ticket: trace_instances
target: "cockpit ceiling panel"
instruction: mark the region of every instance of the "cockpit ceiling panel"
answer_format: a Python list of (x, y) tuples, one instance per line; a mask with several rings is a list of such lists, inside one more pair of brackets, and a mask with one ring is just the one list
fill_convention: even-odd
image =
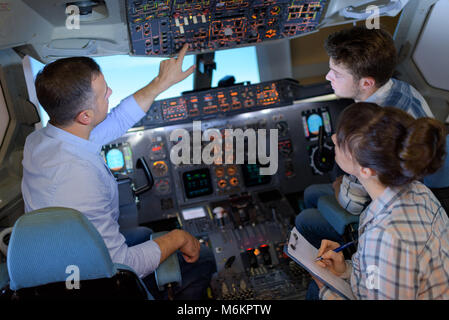
[(430, 12), (428, 19), (413, 54), (413, 59), (423, 76), (429, 85), (435, 88), (449, 91), (449, 65), (447, 60), (449, 56), (449, 33), (442, 26), (447, 25), (447, 18), (449, 15), (449, 1), (445, 0), (439, 0)]
[(176, 54), (185, 42), (189, 44), (189, 53), (199, 53), (257, 44), (266, 41), (279, 39), (292, 38), (310, 32), (315, 31), (322, 18), (328, 0), (201, 0), (162, 0), (158, 1), (148, 0), (128, 0), (127, 5), (127, 13), (129, 30), (132, 46), (132, 54), (146, 56), (170, 56)]

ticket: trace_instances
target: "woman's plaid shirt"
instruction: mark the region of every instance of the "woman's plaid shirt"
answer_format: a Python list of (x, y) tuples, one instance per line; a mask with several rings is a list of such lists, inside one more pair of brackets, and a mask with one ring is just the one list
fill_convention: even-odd
[[(409, 300), (422, 299), (449, 299), (449, 218), (437, 199), (427, 187), (416, 181), (406, 186), (399, 188), (387, 188), (385, 192), (371, 203), (361, 215), (360, 220), (358, 248), (351, 261), (347, 261), (348, 269), (343, 278), (347, 275), (350, 281), (354, 296), (358, 299), (405, 299)], [(339, 295), (325, 287), (320, 290), (320, 299), (342, 299)]]

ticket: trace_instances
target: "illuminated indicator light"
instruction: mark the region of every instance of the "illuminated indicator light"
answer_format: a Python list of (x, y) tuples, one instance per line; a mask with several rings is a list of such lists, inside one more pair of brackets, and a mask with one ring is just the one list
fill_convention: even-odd
[(233, 175), (235, 175), (236, 171), (237, 170), (233, 167), (231, 167), (227, 169), (228, 174), (232, 176)]
[(220, 180), (218, 184), (220, 188), (224, 188), (228, 185), (227, 184), (226, 180)]
[(267, 38), (271, 38), (275, 36), (276, 35), (276, 31), (272, 29), (271, 29), (266, 32), (266, 36)]
[(215, 171), (217, 177), (222, 177), (224, 174), (224, 169), (222, 168), (217, 168)]
[(272, 15), (276, 15), (280, 13), (281, 10), (279, 6), (277, 6), (273, 8), (272, 9), (271, 11)]
[(238, 182), (239, 184), (237, 177), (236, 179), (235, 177), (231, 179), (230, 182), (231, 185), (234, 186), (238, 185)]
[(254, 253), (257, 257), (260, 253), (261, 252), (257, 249), (256, 250), (255, 248)]

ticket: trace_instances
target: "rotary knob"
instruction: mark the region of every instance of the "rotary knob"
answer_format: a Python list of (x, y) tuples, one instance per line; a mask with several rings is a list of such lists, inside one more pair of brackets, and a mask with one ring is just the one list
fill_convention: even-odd
[(319, 175), (323, 175), (329, 172), (333, 169), (335, 161), (335, 156), (333, 147), (326, 144), (324, 144), (320, 152), (319, 146), (313, 147), (311, 152), (310, 159), (310, 164), (315, 174)]

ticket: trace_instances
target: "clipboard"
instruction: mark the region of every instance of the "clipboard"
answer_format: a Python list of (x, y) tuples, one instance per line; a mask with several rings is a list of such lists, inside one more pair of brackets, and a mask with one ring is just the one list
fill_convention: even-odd
[(350, 284), (332, 273), (331, 271), (322, 268), (316, 265), (315, 260), (317, 256), (318, 250), (313, 246), (298, 232), (294, 227), (290, 233), (288, 244), (284, 245), (284, 252), (294, 261), (305, 269), (314, 276), (321, 281), (330, 289), (344, 298), (344, 299), (355, 300)]

